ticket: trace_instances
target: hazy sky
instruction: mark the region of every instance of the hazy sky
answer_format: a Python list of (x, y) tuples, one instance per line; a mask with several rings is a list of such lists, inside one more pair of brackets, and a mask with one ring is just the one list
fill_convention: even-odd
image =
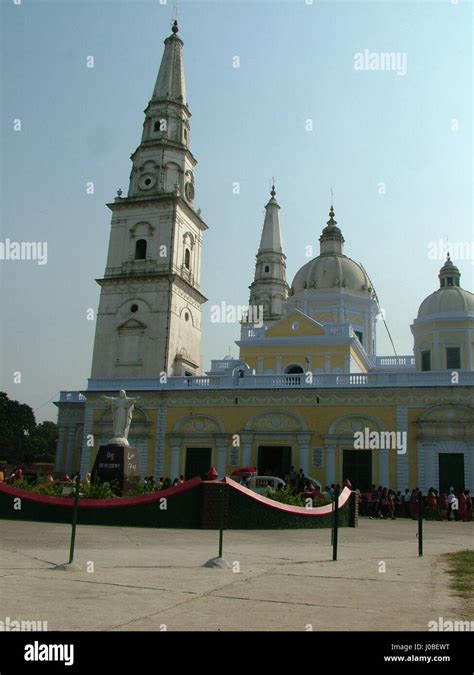
[[(196, 173), (196, 202), (210, 228), (204, 236), (201, 288), (210, 301), (203, 307), (202, 342), (205, 370), (212, 359), (238, 353), (239, 324), (210, 324), (210, 307), (219, 302), (246, 304), (271, 180), (275, 174), (289, 284), (304, 262), (307, 245), (319, 252), (318, 237), (328, 218), (332, 185), (336, 218), (346, 240), (345, 253), (363, 264), (375, 285), (399, 354), (412, 353), (410, 325), (422, 300), (438, 287), (437, 273), (443, 261), (429, 259), (428, 243), (448, 238), (450, 242), (473, 242), (472, 161), (472, 3), (467, 1), (399, 2), (276, 1), (180, 1), (179, 8), (180, 36), (183, 40), (188, 99), (191, 111), (191, 149), (199, 162)], [(140, 141), (144, 109), (152, 92), (173, 13), (173, 3), (161, 4), (159, 0), (21, 0), (1, 0), (2, 101), (1, 106), (1, 240), (48, 242), (48, 264), (39, 266), (35, 261), (1, 261), (1, 389), (35, 409), (38, 420), (57, 418), (51, 402), (61, 389), (84, 389), (89, 378), (95, 325), (87, 319), (87, 308), (97, 308), (100, 289), (94, 280), (104, 275), (111, 215), (106, 205), (121, 187), (126, 193), (131, 165), (129, 157)], [(398, 53), (398, 70), (356, 70), (354, 54)], [(473, 291), (473, 255), (459, 262), (462, 286)], [(378, 354), (392, 353), (384, 327), (379, 323)], [(95, 194), (86, 194), (86, 182), (94, 181)], [(86, 68), (87, 56), (93, 56), (95, 68)], [(21, 131), (14, 131), (14, 119), (21, 119)], [(240, 182), (240, 195), (233, 194), (234, 182)], [(14, 383), (15, 371), (21, 372), (21, 383)]]

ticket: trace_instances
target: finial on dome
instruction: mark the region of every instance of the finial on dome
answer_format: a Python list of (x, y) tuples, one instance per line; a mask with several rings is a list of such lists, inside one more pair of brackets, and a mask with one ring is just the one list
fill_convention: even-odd
[(173, 34), (177, 34), (179, 30), (178, 23), (177, 19), (175, 19), (173, 23), (172, 30)]
[(330, 220), (326, 222), (329, 227), (334, 227), (337, 225), (337, 221), (334, 220), (334, 216), (335, 214), (333, 205), (331, 204), (330, 210), (329, 213)]

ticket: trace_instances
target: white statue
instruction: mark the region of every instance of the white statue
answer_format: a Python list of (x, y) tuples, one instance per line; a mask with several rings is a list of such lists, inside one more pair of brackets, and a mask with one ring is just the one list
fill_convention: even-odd
[(127, 397), (125, 391), (121, 390), (118, 397), (101, 396), (101, 398), (112, 405), (113, 423), (113, 429), (114, 437), (108, 441), (110, 444), (129, 445), (128, 436), (134, 408), (134, 404), (142, 397)]

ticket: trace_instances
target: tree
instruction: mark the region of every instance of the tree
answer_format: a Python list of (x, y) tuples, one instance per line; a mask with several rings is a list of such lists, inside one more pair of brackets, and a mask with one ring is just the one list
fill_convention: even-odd
[(58, 439), (58, 425), (48, 420), (37, 425), (33, 433), (31, 438), (35, 460), (33, 461), (38, 461), (49, 462), (54, 461)]
[(20, 465), (32, 463), (36, 461), (50, 461), (54, 459), (58, 436), (58, 428), (55, 423), (47, 421), (36, 425), (34, 413), (30, 406), (9, 399), (6, 393), (0, 391), (0, 459), (5, 460), (10, 464)]
[(31, 436), (35, 430), (36, 424), (33, 411), (27, 404), (22, 404), (17, 401), (9, 399), (6, 393), (0, 391), (0, 457), (10, 463), (17, 464), (33, 462), (33, 450), (31, 440)]

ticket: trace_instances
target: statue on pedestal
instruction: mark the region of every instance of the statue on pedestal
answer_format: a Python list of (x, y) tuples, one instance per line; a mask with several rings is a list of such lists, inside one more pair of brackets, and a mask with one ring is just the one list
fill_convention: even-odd
[(101, 396), (102, 400), (111, 403), (113, 418), (113, 431), (114, 437), (107, 442), (110, 444), (129, 446), (128, 436), (134, 408), (134, 404), (142, 397), (127, 397), (125, 391), (121, 390), (118, 397)]

